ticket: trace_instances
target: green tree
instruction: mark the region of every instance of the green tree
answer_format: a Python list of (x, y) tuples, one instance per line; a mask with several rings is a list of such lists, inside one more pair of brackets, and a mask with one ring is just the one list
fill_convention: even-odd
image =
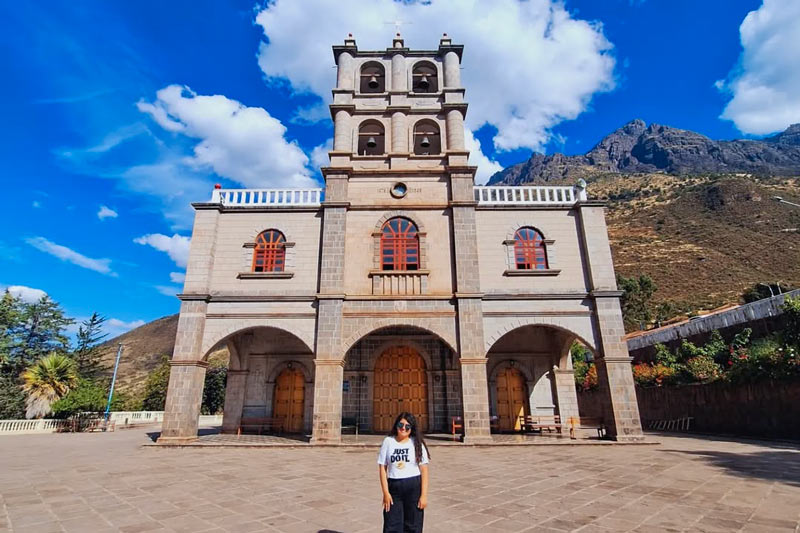
[(637, 329), (645, 329), (652, 319), (651, 308), (651, 299), (657, 287), (650, 276), (643, 274), (638, 277), (627, 278), (617, 273), (617, 284), (619, 289), (623, 291), (621, 298), (621, 304), (624, 322), (626, 331), (633, 331)]
[(742, 294), (743, 303), (749, 303), (793, 290), (793, 287), (780, 283), (766, 283), (760, 282), (747, 289)]
[(9, 367), (12, 349), (15, 343), (15, 333), (20, 324), (20, 300), (12, 295), (7, 289), (0, 300), (0, 374), (11, 372)]
[(164, 410), (170, 370), (169, 357), (165, 355), (159, 365), (152, 370), (148, 375), (145, 385), (144, 396), (142, 402), (142, 409), (148, 411), (160, 411)]
[(67, 394), (73, 387), (77, 386), (79, 379), (75, 363), (72, 359), (65, 355), (57, 353), (52, 353), (39, 360), (26, 370), (22, 377), (24, 382), (23, 388), (27, 394), (26, 407), (26, 418), (37, 418), (49, 414), (53, 403)]
[(225, 391), (227, 375), (227, 368), (224, 366), (212, 366), (207, 369), (205, 378), (201, 411), (204, 414), (216, 414), (222, 411), (224, 404)]
[(76, 338), (76, 348), (72, 354), (73, 358), (76, 362), (78, 371), (81, 377), (90, 380), (98, 378), (109, 367), (102, 365), (102, 354), (99, 345), (108, 335), (102, 332), (102, 327), (108, 318), (101, 316), (95, 311), (91, 317), (82, 322), (79, 328)]
[(66, 317), (59, 304), (45, 295), (39, 301), (29, 304), (22, 304), (19, 316), (19, 324), (14, 333), (15, 338), (9, 354), (9, 363), (13, 373), (17, 374), (35, 362), (53, 352), (66, 353), (69, 349), (69, 342), (64, 333), (64, 329), (75, 321)]
[(21, 387), (13, 377), (0, 375), (0, 420), (5, 419), (20, 419), (25, 417), (25, 395)]
[[(50, 406), (55, 418), (67, 418), (86, 413), (96, 416), (98, 414), (104, 412), (107, 404), (107, 388), (100, 383), (85, 379), (80, 379), (76, 387), (72, 389), (64, 396)], [(112, 409), (116, 409), (119, 403), (118, 396), (114, 394), (111, 405)]]
[(782, 307), (785, 324), (783, 336), (786, 343), (800, 347), (800, 297), (794, 298), (787, 296)]

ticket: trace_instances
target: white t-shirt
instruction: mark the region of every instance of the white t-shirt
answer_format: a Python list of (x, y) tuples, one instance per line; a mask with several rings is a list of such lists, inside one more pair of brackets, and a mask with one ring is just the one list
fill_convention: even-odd
[[(410, 438), (403, 443), (398, 443), (394, 437), (387, 436), (382, 443), (377, 462), (380, 465), (384, 465), (388, 466), (387, 472), (388, 478), (395, 479), (401, 479), (414, 477), (420, 475), (420, 470), (416, 458), (416, 454), (414, 446), (414, 439)], [(422, 460), (420, 464), (424, 465), (429, 463), (429, 457), (425, 444), (422, 447)]]

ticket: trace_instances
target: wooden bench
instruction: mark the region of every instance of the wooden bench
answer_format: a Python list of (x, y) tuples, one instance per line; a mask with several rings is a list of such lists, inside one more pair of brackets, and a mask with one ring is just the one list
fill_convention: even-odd
[(603, 438), (606, 430), (603, 420), (601, 418), (581, 417), (569, 417), (569, 423), (570, 439), (577, 439), (575, 431), (577, 429), (596, 429), (598, 433), (598, 438)]
[(520, 418), (520, 423), (521, 431), (536, 431), (541, 432), (546, 429), (548, 432), (555, 431), (561, 435), (562, 427), (561, 419), (559, 415), (523, 415), (518, 418)]
[(284, 418), (261, 417), (243, 417), (240, 421), (237, 433), (237, 435), (241, 435), (245, 429), (251, 428), (255, 428), (258, 430), (258, 434), (261, 435), (263, 431), (275, 431), (280, 434), (283, 430)]
[[(457, 440), (457, 434), (459, 435), (463, 434), (463, 418), (459, 416), (454, 416), (456, 417), (452, 417), (451, 424), (451, 429), (453, 440)], [(489, 420), (490, 430), (497, 430), (499, 426), (499, 417), (495, 415), (492, 415)]]

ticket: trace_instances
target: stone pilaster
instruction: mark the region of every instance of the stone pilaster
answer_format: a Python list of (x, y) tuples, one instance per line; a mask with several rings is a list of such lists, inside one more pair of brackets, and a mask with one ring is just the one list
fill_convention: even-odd
[(161, 435), (158, 440), (158, 444), (179, 444), (186, 443), (196, 440), (207, 363), (203, 361), (172, 360), (170, 364), (170, 376)]
[(598, 326), (597, 332), (599, 352), (603, 355), (594, 359), (597, 369), (599, 390), (601, 391), (605, 422), (609, 438), (621, 441), (634, 441), (643, 439), (641, 424), (631, 365), (632, 358), (629, 356), (624, 338), (624, 330), (618, 295), (608, 297), (595, 297)]
[(342, 392), (344, 360), (328, 360), (316, 359), (315, 364), (314, 405), (312, 435), (311, 444), (335, 444), (341, 441)]
[(562, 369), (555, 367), (552, 369), (553, 377), (553, 382), (556, 393), (556, 401), (561, 419), (563, 424), (567, 424), (570, 417), (579, 417), (579, 412), (576, 387), (573, 369)]
[(480, 289), (475, 208), (474, 201), (471, 195), (472, 173), (451, 175), (453, 237), (454, 241), (454, 255), (456, 274), (456, 301), (458, 321), (458, 348), (461, 362), (464, 429), (464, 441), (472, 443), (491, 440), (489, 422), (489, 399), (483, 326), (482, 303)]
[(227, 376), (222, 428), (222, 433), (236, 433), (238, 429), (241, 420), (244, 402), (248, 370), (232, 370), (228, 369)]
[(344, 357), (341, 335), (344, 288), (345, 237), (347, 209), (347, 175), (327, 175), (326, 180), (329, 192), (323, 205), (324, 212), (320, 269), (320, 284), (317, 302), (317, 320), (315, 354), (315, 377), (311, 443), (316, 444), (335, 443), (341, 440), (342, 388)]

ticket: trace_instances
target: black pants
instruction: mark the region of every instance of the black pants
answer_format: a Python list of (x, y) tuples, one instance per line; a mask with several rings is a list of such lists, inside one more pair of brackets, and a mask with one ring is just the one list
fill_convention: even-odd
[(389, 511), (383, 513), (384, 519), (383, 533), (421, 533), (423, 529), (424, 510), (416, 508), (421, 494), (421, 476), (411, 478), (399, 479), (388, 479), (388, 488), (393, 501)]

